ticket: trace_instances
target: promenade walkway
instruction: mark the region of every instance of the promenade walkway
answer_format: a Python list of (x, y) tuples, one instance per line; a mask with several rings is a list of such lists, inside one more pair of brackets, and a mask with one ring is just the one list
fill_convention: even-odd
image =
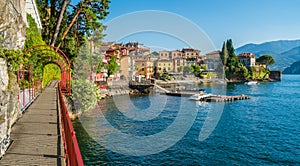
[(20, 119), (16, 123), (12, 128), (11, 137), (12, 143), (7, 152), (0, 161), (0, 165), (41, 165), (64, 165), (64, 160), (63, 143), (61, 137), (60, 118), (57, 104), (56, 89), (56, 82), (52, 82), (49, 87), (45, 88), (44, 92), (40, 94), (36, 101), (28, 108)]

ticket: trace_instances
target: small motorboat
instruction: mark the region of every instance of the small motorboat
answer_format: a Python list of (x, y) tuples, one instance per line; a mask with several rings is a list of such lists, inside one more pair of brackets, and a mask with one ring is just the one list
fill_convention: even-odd
[(259, 83), (256, 81), (248, 81), (250, 82), (246, 82), (245, 84), (250, 85), (257, 85)]

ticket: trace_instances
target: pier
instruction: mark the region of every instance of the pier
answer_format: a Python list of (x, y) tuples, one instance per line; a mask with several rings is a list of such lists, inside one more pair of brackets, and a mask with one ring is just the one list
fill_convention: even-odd
[(245, 100), (250, 99), (250, 97), (245, 95), (230, 96), (216, 95), (213, 95), (209, 96), (205, 98), (203, 98), (203, 101), (210, 102), (230, 102), (238, 100)]
[(62, 139), (61, 134), (61, 126), (59, 113), (57, 99), (55, 83), (54, 82), (49, 86), (44, 91), (36, 100), (25, 112), (22, 117), (16, 123), (13, 127), (11, 133), (11, 144), (6, 153), (0, 161), (0, 165), (65, 165), (64, 156), (64, 148)]

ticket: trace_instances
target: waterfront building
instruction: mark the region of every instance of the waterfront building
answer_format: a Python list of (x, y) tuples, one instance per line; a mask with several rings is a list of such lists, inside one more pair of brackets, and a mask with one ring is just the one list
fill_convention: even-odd
[(255, 55), (252, 53), (242, 53), (237, 56), (239, 61), (245, 66), (249, 68), (255, 66), (256, 60)]
[(165, 50), (161, 51), (159, 53), (159, 60), (170, 60), (170, 52)]
[(154, 65), (153, 61), (150, 60), (150, 58), (148, 59), (142, 60), (144, 59), (136, 60), (136, 62), (137, 74), (142, 75), (146, 77), (146, 79), (150, 79), (154, 74)]
[(196, 65), (199, 57), (200, 57), (200, 50), (199, 50), (192, 48), (183, 48), (182, 51), (183, 57), (185, 60), (185, 65), (187, 66), (192, 65)]
[(213, 51), (206, 54), (205, 53), (205, 58), (204, 63), (207, 64), (207, 70), (209, 71), (213, 71), (217, 69), (220, 64), (222, 64), (222, 61), (220, 57), (221, 53), (221, 51), (217, 50), (218, 51)]
[(160, 59), (157, 61), (156, 72), (158, 73), (173, 72), (173, 61), (171, 60), (164, 59)]

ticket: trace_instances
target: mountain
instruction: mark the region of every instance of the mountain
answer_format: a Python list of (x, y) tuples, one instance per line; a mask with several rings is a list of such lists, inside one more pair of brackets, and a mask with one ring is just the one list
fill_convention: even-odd
[(272, 41), (259, 44), (252, 44), (254, 43), (243, 45), (245, 46), (239, 47), (240, 48), (236, 49), (236, 53), (238, 54), (246, 51), (244, 50), (246, 50), (249, 52), (255, 53), (263, 51), (271, 51), (276, 53), (280, 53), (285, 52), (294, 48), (300, 46), (300, 40), (281, 40), (277, 41)]
[(271, 66), (271, 69), (276, 69), (283, 70), (288, 67), (293, 63), (299, 60), (300, 60), (300, 40), (278, 40), (280, 41), (275, 41), (267, 42), (259, 44), (255, 44), (251, 43), (252, 44), (247, 44), (236, 49), (236, 54), (238, 54), (244, 52), (250, 52), (254, 53), (257, 57), (259, 57), (266, 54), (270, 55), (274, 58), (275, 62), (275, 65)]
[(300, 61), (296, 61), (298, 62), (294, 62), (290, 67), (286, 68), (283, 72), (283, 74), (300, 74)]
[(300, 60), (300, 47), (296, 47), (280, 54), (284, 57), (287, 57), (296, 61)]

